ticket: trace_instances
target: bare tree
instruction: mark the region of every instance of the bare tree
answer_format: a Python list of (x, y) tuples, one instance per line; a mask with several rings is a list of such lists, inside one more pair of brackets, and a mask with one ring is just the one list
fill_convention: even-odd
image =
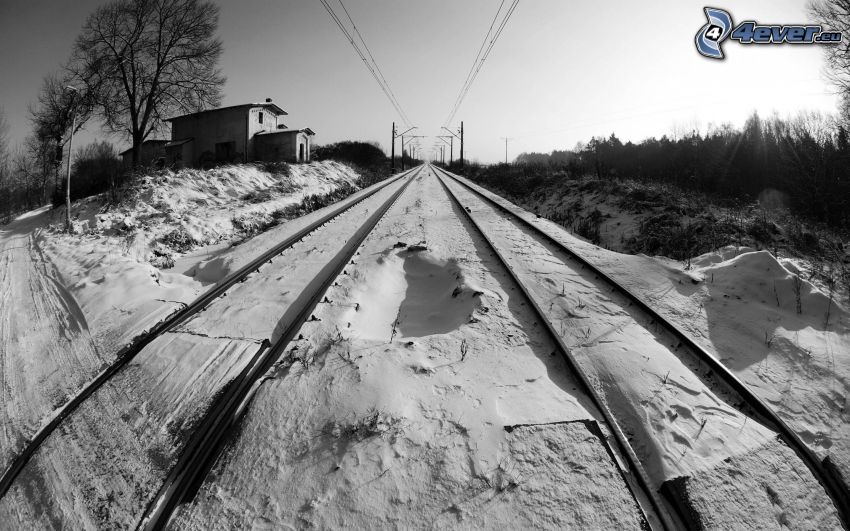
[(51, 74), (45, 77), (39, 95), (37, 108), (29, 108), (35, 136), (30, 142), (30, 151), (41, 164), (44, 189), (50, 170), (50, 157), (45, 156), (52, 148), (54, 152), (52, 165), (57, 189), (59, 186), (59, 172), (64, 146), (68, 144), (66, 195), (66, 230), (71, 231), (70, 173), (71, 165), (71, 147), (73, 135), (84, 126), (92, 112), (95, 92), (87, 90), (82, 91), (71, 85), (71, 74), (67, 72), (61, 75)]
[(55, 162), (55, 153), (54, 144), (48, 139), (39, 137), (35, 135), (29, 135), (24, 142), (24, 147), (26, 155), (30, 160), (31, 167), (33, 168), (30, 178), (30, 184), (34, 187), (33, 197), (37, 206), (45, 203), (48, 199), (48, 184), (52, 175), (54, 174)]
[(8, 124), (6, 120), (4, 111), (0, 107), (0, 221), (5, 222), (12, 212), (12, 191), (11, 174), (9, 162), (8, 133)]
[(6, 162), (8, 155), (8, 124), (5, 116), (5, 112), (1, 106), (0, 109), (0, 163)]
[[(30, 107), (29, 112), (34, 134), (39, 138), (48, 139), (55, 142), (57, 146), (64, 146), (71, 131), (72, 122), (75, 121), (75, 133), (83, 128), (91, 112), (92, 102), (83, 96), (90, 98), (91, 94), (81, 94), (77, 91), (70, 89), (72, 80), (69, 75), (55, 73), (44, 76), (36, 107)], [(72, 115), (76, 116), (76, 120), (72, 120)]]
[(17, 147), (11, 157), (11, 169), (12, 185), (19, 195), (19, 202), (18, 207), (23, 207), (28, 210), (38, 205), (38, 180), (39, 182), (38, 170), (36, 161), (31, 157), (26, 146), (22, 145)]
[(216, 36), (219, 8), (211, 2), (199, 0), (112, 0), (89, 16), (77, 40), (69, 67), (73, 85), (90, 96), (96, 105), (95, 111), (109, 131), (128, 135), (132, 142), (134, 164), (139, 163), (142, 143), (153, 132), (163, 127), (163, 120), (175, 114), (193, 112), (220, 105), (221, 88), (225, 80), (217, 66), (223, 46)]
[(850, 0), (809, 0), (809, 12), (826, 30), (841, 32), (844, 38), (840, 43), (824, 46), (828, 67), (828, 77), (838, 88), (842, 98), (841, 109), (842, 118), (845, 124), (850, 122), (850, 37)]

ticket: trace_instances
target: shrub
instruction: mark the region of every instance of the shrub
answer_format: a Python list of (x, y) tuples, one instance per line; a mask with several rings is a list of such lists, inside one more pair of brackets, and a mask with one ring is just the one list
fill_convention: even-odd
[(199, 242), (187, 232), (185, 228), (179, 227), (166, 234), (160, 238), (160, 242), (175, 251), (183, 253), (199, 245)]

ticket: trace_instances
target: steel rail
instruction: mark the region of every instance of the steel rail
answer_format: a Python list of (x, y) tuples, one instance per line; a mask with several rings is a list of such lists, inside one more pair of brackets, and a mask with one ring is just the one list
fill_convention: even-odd
[(714, 356), (698, 343), (680, 327), (666, 319), (647, 302), (624, 286), (569, 246), (555, 238), (520, 214), (520, 208), (512, 205), (517, 211), (511, 209), (478, 190), (464, 179), (439, 168), (439, 171), (500, 211), (521, 222), (523, 226), (530, 228), (550, 243), (565, 252), (624, 295), (642, 311), (664, 327), (702, 362), (706, 363), (718, 376), (748, 404), (759, 417), (762, 422), (776, 431), (781, 439), (800, 457), (831, 498), (837, 510), (845, 529), (850, 529), (850, 492), (835, 470), (824, 464), (791, 427), (744, 383)]
[(667, 511), (651, 487), (647, 474), (612, 414), (605, 404), (602, 398), (592, 385), (588, 377), (543, 311), (506, 259), (470, 212), (443, 180), (438, 177), (442, 186), (448, 195), (480, 234), (527, 299), (539, 318), (544, 324), (558, 346), (562, 356), (570, 368), (578, 377), (579, 381), (593, 403), (602, 415), (610, 431), (614, 435), (621, 455), (625, 456), (628, 463), (629, 470), (620, 469), (622, 476), (646, 522), (653, 529), (661, 528), (671, 531), (681, 528), (681, 523)]
[[(259, 353), (218, 399), (198, 428), (155, 497), (148, 506), (138, 525), (138, 529), (156, 530), (165, 528), (178, 503), (186, 498), (186, 494), (203, 480), (202, 473), (208, 469), (221, 450), (229, 429), (244, 412), (243, 403), (251, 398), (253, 386), (278, 360), (285, 349), (308, 319), (323, 295), (348, 264), (362, 243), (414, 179), (414, 175), (410, 175), (405, 183), (373, 213), (345, 244), (330, 263), (316, 276), (322, 280), (313, 287), (308, 300), (304, 302), (298, 313), (274, 344), (269, 349), (261, 349)], [(423, 166), (415, 168), (417, 175)]]
[(168, 332), (202, 310), (225, 293), (231, 287), (259, 269), (264, 264), (312, 232), (386, 187), (409, 175), (419, 168), (413, 168), (374, 186), (359, 197), (347, 203), (343, 200), (329, 209), (327, 213), (312, 223), (283, 240), (235, 272), (220, 281), (192, 302), (158, 323), (149, 330), (134, 338), (133, 342), (121, 349), (111, 364), (102, 371), (54, 414), (53, 418), (38, 431), (14, 459), (0, 477), (0, 500), (4, 497), (20, 473), (46, 439), (54, 432), (59, 425), (89, 397), (100, 388), (156, 338)]

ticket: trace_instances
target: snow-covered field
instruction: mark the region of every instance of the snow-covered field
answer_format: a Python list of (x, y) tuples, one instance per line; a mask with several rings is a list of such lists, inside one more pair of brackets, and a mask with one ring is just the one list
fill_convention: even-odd
[[(555, 341), (529, 310), (529, 302), (428, 168), (409, 187), (372, 232), (273, 370), (267, 375), (194, 500), (179, 508), (172, 523), (176, 528), (429, 527), (498, 528), (641, 528), (642, 517), (611, 453), (602, 417), (557, 352)], [(357, 178), (351, 170), (334, 162), (295, 166), (287, 179), (246, 168), (161, 176), (120, 207), (104, 213), (95, 201), (80, 204), (77, 235), (61, 235), (49, 227), (59, 220), (43, 209), (0, 229), (0, 336), (3, 403), (0, 455), (6, 462), (52, 411), (110, 360), (121, 345), (315, 217), (316, 213), (285, 223), (231, 248), (252, 224), (309, 193), (323, 192)], [(672, 491), (706, 529), (840, 528), (830, 501), (797, 456), (736, 404), (734, 399), (613, 294), (600, 293), (593, 280), (532, 237), (489, 213), (458, 185), (452, 184), (590, 375), (597, 392), (625, 430), (656, 487)], [(279, 337), (316, 275), (399, 183), (388, 187), (288, 250), (176, 330), (156, 340), (68, 419), (45, 443), (0, 505), (0, 527), (132, 528), (213, 399), (266, 341)], [(524, 212), (529, 219), (586, 256), (692, 334), (782, 415), (813, 449), (850, 479), (850, 434), (845, 410), (850, 348), (850, 312), (806, 281), (799, 284), (799, 311), (791, 261), (777, 261), (770, 253), (731, 248), (693, 259), (690, 272), (674, 261), (609, 252), (572, 236), (553, 223)]]

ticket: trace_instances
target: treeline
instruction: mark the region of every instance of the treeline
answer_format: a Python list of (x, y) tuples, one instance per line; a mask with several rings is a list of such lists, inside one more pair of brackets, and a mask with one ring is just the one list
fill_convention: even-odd
[(788, 121), (777, 117), (763, 119), (754, 113), (740, 130), (728, 125), (712, 129), (705, 134), (693, 132), (680, 138), (650, 138), (638, 143), (622, 142), (613, 134), (607, 138), (596, 138), (572, 151), (555, 151), (549, 154), (525, 153), (518, 156), (513, 168), (498, 167), (472, 169), (473, 176), (509, 193), (522, 195), (553, 179), (591, 174), (601, 179), (631, 178), (674, 185), (683, 189), (699, 191), (730, 201), (750, 201), (771, 190), (782, 192), (791, 211), (805, 218), (843, 229), (850, 228), (850, 139), (846, 127), (817, 114), (804, 114)]
[[(317, 161), (328, 160), (335, 160), (355, 167), (361, 175), (360, 184), (366, 187), (390, 176), (390, 163), (389, 159), (378, 144), (374, 142), (350, 141), (341, 141), (336, 143), (315, 147), (312, 154), (312, 159)], [(405, 167), (410, 167), (421, 162), (411, 158), (405, 149), (403, 153)], [(401, 157), (396, 157), (397, 171), (401, 166)]]
[[(28, 136), (22, 143), (14, 148), (9, 147), (0, 117), (0, 224), (7, 223), (16, 215), (49, 203), (60, 205), (64, 202), (67, 177), (67, 150), (57, 149), (55, 142), (44, 141), (33, 135)], [(107, 142), (96, 142), (75, 150), (71, 168), (72, 200), (116, 189), (121, 183), (122, 176), (120, 160), (114, 146)]]

